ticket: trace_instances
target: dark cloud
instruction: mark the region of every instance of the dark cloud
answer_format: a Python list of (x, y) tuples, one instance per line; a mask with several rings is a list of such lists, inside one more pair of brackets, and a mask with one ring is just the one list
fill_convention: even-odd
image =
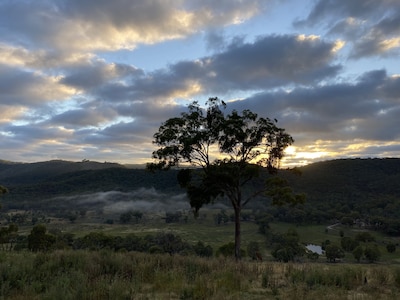
[(17, 105), (32, 105), (32, 106), (44, 104), (45, 102), (61, 100), (70, 95), (70, 93), (63, 85), (59, 83), (57, 79), (35, 72), (18, 68), (14, 68), (0, 64), (0, 104)]
[[(151, 137), (163, 121), (180, 113), (191, 100), (199, 100), (202, 104), (208, 97), (218, 96), (229, 102), (229, 108), (253, 110), (264, 116), (274, 118), (295, 137), (297, 151), (349, 156), (395, 154), (399, 143), (400, 76), (393, 71), (400, 48), (400, 2), (396, 0), (373, 1), (357, 0), (348, 1), (330, 0), (306, 1), (304, 6), (293, 0), (284, 1), (301, 9), (280, 16), (281, 27), (276, 27), (274, 9), (281, 11), (283, 1), (241, 0), (140, 1), (136, 0), (55, 0), (0, 1), (0, 142), (3, 155), (8, 152), (13, 160), (43, 160), (48, 158), (113, 160), (128, 161), (149, 159), (154, 148)], [(158, 58), (156, 62), (165, 60), (165, 64), (149, 68), (134, 56), (139, 53), (140, 44)], [(283, 27), (294, 24), (297, 32), (288, 33)], [(132, 61), (139, 62), (141, 68), (134, 66)], [(321, 158), (316, 154), (308, 160)], [(292, 156), (292, 162), (301, 160)]]
[(319, 140), (359, 139), (381, 141), (391, 141), (400, 139), (397, 128), (399, 121), (397, 117), (400, 107), (400, 102), (387, 97), (389, 91), (394, 88), (394, 79), (388, 76), (384, 70), (378, 70), (365, 73), (353, 83), (340, 83), (307, 88), (295, 88), (289, 92), (283, 91), (272, 93), (260, 93), (245, 100), (233, 103), (233, 107), (240, 111), (246, 108), (253, 109), (261, 115), (279, 119), (280, 125), (287, 129), (294, 137), (298, 146), (304, 146)]
[(389, 56), (398, 55), (400, 47), (400, 2), (396, 0), (385, 0), (379, 1), (379, 5), (376, 1), (354, 0), (350, 1), (330, 0), (319, 0), (313, 8), (307, 18), (295, 22), (293, 26), (314, 26), (318, 24), (323, 24), (327, 30), (328, 33), (346, 37), (352, 45), (352, 49), (350, 53), (350, 58), (356, 59), (373, 56)]
[(261, 37), (252, 43), (230, 44), (225, 50), (212, 56), (204, 57), (195, 61), (182, 61), (172, 65), (167, 69), (158, 70), (134, 82), (131, 88), (132, 95), (138, 98), (168, 96), (180, 91), (194, 89), (193, 93), (197, 94), (194, 87), (200, 84), (201, 92), (218, 93), (230, 91), (262, 89), (286, 85), (295, 83), (306, 84), (314, 83), (336, 75), (342, 66), (334, 64), (336, 43), (323, 41), (315, 37), (288, 35)]
[(98, 126), (102, 124), (102, 123), (106, 123), (114, 119), (119, 115), (115, 111), (109, 108), (107, 109), (100, 109), (98, 108), (94, 110), (81, 109), (73, 110), (69, 110), (52, 118), (51, 122), (55, 124), (59, 124), (63, 125), (68, 128), (75, 128), (85, 126)]
[(381, 0), (378, 5), (376, 1), (366, 0), (353, 0), (349, 1), (333, 0), (318, 0), (315, 4), (308, 16), (304, 19), (293, 23), (296, 25), (314, 25), (321, 22), (333, 22), (339, 18), (345, 18), (349, 17), (360, 18), (370, 17), (371, 15), (375, 17), (380, 17), (390, 9), (399, 7), (399, 2), (396, 0)]
[(204, 64), (210, 73), (215, 74), (215, 78), (210, 78), (209, 84), (216, 83), (214, 89), (217, 91), (219, 86), (227, 85), (222, 88), (239, 89), (256, 89), (284, 85), (290, 83), (309, 83), (321, 80), (326, 77), (333, 76), (339, 71), (340, 67), (336, 65), (330, 65), (335, 57), (334, 49), (336, 44), (323, 41), (318, 38), (289, 35), (274, 36), (266, 36), (258, 39), (253, 43), (248, 43), (241, 45), (237, 45), (231, 44), (226, 51), (215, 56), (203, 60)]

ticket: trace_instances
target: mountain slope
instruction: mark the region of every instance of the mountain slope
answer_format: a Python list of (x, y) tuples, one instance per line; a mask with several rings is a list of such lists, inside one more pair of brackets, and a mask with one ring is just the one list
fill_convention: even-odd
[(114, 163), (102, 163), (89, 161), (75, 162), (60, 160), (55, 160), (43, 162), (31, 163), (13, 163), (0, 160), (0, 184), (8, 186), (37, 183), (52, 179), (53, 178), (62, 174), (76, 172), (84, 170), (99, 170), (111, 168), (124, 168), (124, 166)]

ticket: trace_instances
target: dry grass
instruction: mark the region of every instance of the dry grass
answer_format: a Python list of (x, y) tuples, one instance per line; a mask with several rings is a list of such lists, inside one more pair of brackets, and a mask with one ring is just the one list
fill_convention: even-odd
[(303, 264), (264, 262), (235, 262), (229, 259), (206, 259), (188, 256), (153, 255), (142, 253), (116, 253), (108, 251), (94, 252), (72, 251), (68, 250), (49, 253), (0, 253), (0, 299), (297, 299), (400, 299), (400, 267), (387, 265), (349, 265), (313, 263)]

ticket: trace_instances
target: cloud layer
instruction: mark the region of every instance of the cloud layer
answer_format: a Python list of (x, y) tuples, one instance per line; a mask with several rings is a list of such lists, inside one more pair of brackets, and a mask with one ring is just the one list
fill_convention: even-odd
[[(1, 159), (17, 161), (35, 161), (56, 158), (76, 160), (87, 159), (138, 163), (149, 161), (153, 149), (152, 136), (162, 121), (179, 114), (191, 100), (203, 101), (212, 96), (218, 96), (229, 102), (229, 107), (240, 109), (249, 108), (264, 116), (275, 118), (295, 138), (295, 146), (286, 157), (286, 164), (296, 164), (337, 157), (363, 157), (400, 156), (399, 116), (400, 108), (400, 76), (394, 69), (400, 49), (400, 3), (395, 0), (383, 0), (378, 6), (370, 1), (357, 0), (351, 1), (329, 0), (311, 1), (296, 14), (294, 9), (283, 14), (281, 7), (299, 5), (297, 1), (262, 1), (258, 0), (242, 1), (137, 1), (18, 0), (0, 2), (0, 135)], [(155, 67), (145, 67), (153, 58), (142, 54), (145, 49), (153, 49), (159, 62), (164, 56), (172, 58)], [(140, 54), (144, 60), (140, 66), (131, 62)], [(275, 24), (267, 23), (271, 15), (280, 21)]]

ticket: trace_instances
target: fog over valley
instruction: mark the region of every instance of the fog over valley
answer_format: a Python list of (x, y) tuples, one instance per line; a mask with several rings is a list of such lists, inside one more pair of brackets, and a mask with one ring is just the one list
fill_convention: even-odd
[(121, 213), (129, 211), (154, 212), (172, 212), (180, 210), (190, 210), (190, 205), (185, 194), (185, 193), (173, 195), (160, 192), (153, 188), (140, 188), (131, 192), (112, 191), (100, 192), (84, 194), (72, 196), (65, 196), (54, 198), (53, 201), (67, 203), (72, 206), (84, 208), (91, 210), (101, 210), (105, 213)]

